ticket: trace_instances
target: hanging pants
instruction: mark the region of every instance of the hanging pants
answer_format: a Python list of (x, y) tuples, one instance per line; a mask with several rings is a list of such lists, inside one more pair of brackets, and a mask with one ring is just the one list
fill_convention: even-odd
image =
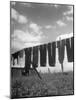
[(31, 52), (32, 48), (26, 48), (25, 51), (25, 73), (28, 74), (29, 74), (29, 70), (31, 65)]
[(48, 60), (49, 66), (55, 66), (56, 58), (56, 43), (54, 42), (50, 43), (49, 42), (47, 48), (48, 50)]
[(57, 41), (58, 53), (58, 57), (60, 64), (63, 64), (65, 52), (65, 40), (60, 40), (62, 41)]
[(32, 51), (33, 49), (32, 53), (33, 52), (32, 64), (33, 68), (37, 68), (38, 66), (38, 47), (39, 46), (33, 47)]
[(17, 59), (17, 65), (18, 63), (18, 58), (19, 52), (15, 52), (17, 53), (12, 54), (13, 60), (13, 65), (15, 65), (15, 64), (14, 60)]
[(46, 44), (42, 45), (40, 45), (40, 49), (39, 47), (40, 51), (40, 66), (46, 66), (46, 53), (47, 55), (46, 50)]
[[(74, 37), (66, 39), (66, 46), (67, 56), (68, 62), (73, 62), (74, 60)], [(71, 43), (70, 44), (70, 42), (71, 42)]]

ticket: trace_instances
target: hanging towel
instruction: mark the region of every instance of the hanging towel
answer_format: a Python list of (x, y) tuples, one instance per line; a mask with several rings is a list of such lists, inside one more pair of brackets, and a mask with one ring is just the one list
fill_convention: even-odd
[(46, 66), (46, 44), (42, 45), (40, 45), (40, 66)]
[(33, 53), (32, 64), (33, 67), (36, 68), (38, 67), (38, 46), (34, 47), (33, 47), (32, 51), (33, 49)]
[(32, 48), (26, 48), (25, 51), (25, 72), (28, 73), (29, 73), (29, 71), (31, 64), (31, 52)]
[(18, 58), (19, 52), (15, 52), (17, 53), (12, 54), (13, 60), (13, 65), (15, 65), (15, 61), (14, 63), (15, 59), (17, 59), (17, 65), (18, 63)]
[[(66, 39), (66, 46), (67, 56), (68, 62), (73, 62), (74, 60), (74, 37)], [(71, 42), (71, 43), (70, 44), (70, 42)]]
[(50, 43), (49, 42), (47, 48), (48, 50), (48, 60), (49, 66), (55, 66), (56, 58), (56, 43), (54, 42)]
[(65, 50), (65, 40), (63, 39), (64, 40), (57, 41), (58, 53), (58, 57), (60, 64), (62, 64), (64, 60)]

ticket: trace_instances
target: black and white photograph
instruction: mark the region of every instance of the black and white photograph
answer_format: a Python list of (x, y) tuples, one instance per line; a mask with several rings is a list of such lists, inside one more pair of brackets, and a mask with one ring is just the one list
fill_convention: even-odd
[(74, 95), (74, 5), (72, 4), (67, 4), (47, 3), (27, 2), (17, 1), (10, 1), (10, 96), (12, 99), (21, 98), (26, 98), (45, 97), (50, 97), (61, 96)]

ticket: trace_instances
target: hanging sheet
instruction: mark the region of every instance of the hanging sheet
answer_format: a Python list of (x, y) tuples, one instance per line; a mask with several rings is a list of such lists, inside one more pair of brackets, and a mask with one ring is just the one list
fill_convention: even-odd
[(49, 42), (47, 46), (48, 52), (48, 60), (49, 66), (55, 66), (56, 58), (56, 43), (54, 42), (50, 43)]
[(26, 48), (25, 51), (25, 72), (28, 73), (29, 73), (29, 71), (31, 64), (31, 52), (32, 48)]
[(35, 69), (36, 68), (38, 67), (38, 46), (34, 46), (36, 47), (33, 47), (32, 51), (33, 49), (32, 53), (33, 52), (32, 65)]
[(74, 37), (73, 37), (66, 39), (66, 46), (67, 56), (68, 62), (73, 62), (74, 60)]
[(58, 53), (58, 58), (60, 63), (62, 64), (64, 60), (65, 50), (65, 39), (63, 40), (57, 41)]
[(40, 66), (44, 66), (42, 67), (46, 66), (46, 55), (47, 53), (46, 48), (46, 44), (42, 45), (40, 45)]

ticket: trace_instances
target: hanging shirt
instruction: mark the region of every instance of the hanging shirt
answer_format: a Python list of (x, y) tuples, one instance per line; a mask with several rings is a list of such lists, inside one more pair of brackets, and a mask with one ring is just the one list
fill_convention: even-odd
[(40, 45), (40, 66), (46, 66), (46, 44), (42, 45)]
[(66, 46), (67, 56), (68, 62), (73, 62), (74, 60), (74, 37), (66, 39)]
[(56, 43), (54, 42), (50, 43), (49, 42), (47, 46), (48, 52), (48, 60), (49, 66), (55, 66), (56, 58)]
[(32, 53), (33, 52), (32, 65), (34, 68), (38, 67), (38, 46), (34, 47), (33, 47), (32, 51), (33, 49)]
[(62, 64), (64, 60), (65, 50), (65, 40), (60, 40), (62, 41), (57, 41), (58, 53), (58, 58), (60, 63)]
[(28, 73), (29, 73), (29, 71), (31, 64), (31, 52), (32, 48), (26, 48), (25, 51), (25, 72)]

